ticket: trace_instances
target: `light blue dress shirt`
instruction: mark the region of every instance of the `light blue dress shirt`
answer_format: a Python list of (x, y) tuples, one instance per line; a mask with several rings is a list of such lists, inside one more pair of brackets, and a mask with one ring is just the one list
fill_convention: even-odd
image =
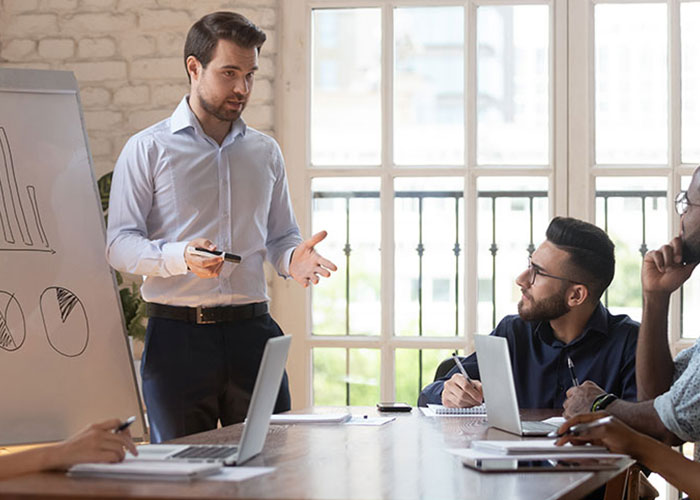
[(685, 441), (700, 441), (700, 338), (693, 346), (680, 352), (674, 360), (674, 371), (673, 382), (669, 390), (654, 400), (654, 406), (664, 426), (674, 434)]
[[(236, 121), (220, 146), (204, 132), (188, 104), (186, 95), (170, 117), (138, 133), (128, 140), (115, 166), (111, 188), (106, 251), (108, 261), (117, 270), (143, 275), (142, 296), (146, 301), (181, 306), (214, 306), (268, 301), (263, 263), (267, 258), (281, 276), (288, 277), (288, 267), (292, 251), (302, 240), (292, 209), (282, 154), (274, 139), (247, 126), (242, 119)], [(242, 256), (240, 264), (225, 263), (218, 278), (202, 279), (187, 270), (184, 254), (187, 243), (198, 237), (209, 238), (220, 249)]]

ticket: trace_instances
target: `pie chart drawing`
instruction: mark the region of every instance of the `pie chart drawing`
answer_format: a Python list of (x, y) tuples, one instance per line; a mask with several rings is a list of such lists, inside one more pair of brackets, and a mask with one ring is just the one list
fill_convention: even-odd
[(73, 357), (80, 356), (85, 350), (88, 344), (89, 336), (89, 325), (87, 315), (84, 307), (78, 296), (68, 289), (61, 287), (48, 287), (42, 293), (40, 299), (40, 308), (47, 339), (51, 347), (60, 354), (67, 357)]
[(23, 311), (19, 302), (14, 295), (5, 291), (0, 291), (0, 348), (9, 351), (17, 351), (23, 344), (26, 337), (26, 325)]

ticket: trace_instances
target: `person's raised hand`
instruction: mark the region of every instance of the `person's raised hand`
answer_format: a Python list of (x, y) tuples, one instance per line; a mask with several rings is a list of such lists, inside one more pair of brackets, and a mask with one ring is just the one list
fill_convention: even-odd
[(468, 380), (462, 375), (457, 373), (444, 383), (442, 394), (442, 402), (443, 406), (453, 408), (473, 407), (479, 405), (483, 402), (483, 392), (481, 382), (474, 380)]
[(191, 254), (187, 252), (187, 247), (198, 247), (205, 248), (209, 250), (216, 250), (217, 248), (213, 242), (205, 238), (196, 238), (188, 243), (184, 253), (186, 263), (189, 270), (199, 277), (205, 279), (217, 277), (219, 275), (224, 262), (223, 255), (217, 256), (205, 257)]
[(647, 294), (656, 294), (669, 295), (683, 284), (689, 278), (697, 264), (683, 264), (682, 249), (682, 239), (678, 236), (658, 249), (647, 252), (644, 258), (642, 268), (642, 280), (643, 292)]
[(315, 249), (316, 245), (328, 236), (326, 231), (320, 231), (307, 240), (298, 245), (292, 254), (289, 271), (292, 278), (306, 288), (311, 284), (319, 284), (320, 276), (329, 277), (332, 271), (337, 271), (336, 265), (321, 256)]

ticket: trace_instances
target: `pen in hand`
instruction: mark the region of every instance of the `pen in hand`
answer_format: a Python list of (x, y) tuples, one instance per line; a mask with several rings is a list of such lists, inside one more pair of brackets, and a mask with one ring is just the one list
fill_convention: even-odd
[(135, 416), (130, 416), (132, 417), (127, 418), (124, 422), (120, 423), (118, 427), (113, 430), (115, 434), (123, 431), (127, 429), (131, 424), (135, 422), (136, 418)]
[(554, 437), (559, 438), (566, 435), (571, 435), (578, 436), (583, 433), (593, 428), (605, 425), (612, 422), (612, 416), (607, 416), (600, 419), (591, 422), (578, 424), (572, 426), (562, 433), (558, 433), (558, 431), (552, 431), (546, 436), (552, 438)]
[(465, 378), (467, 381), (471, 383), (472, 381), (468, 374), (467, 373), (459, 359), (456, 355), (453, 355), (452, 358), (461, 373)]
[(573, 385), (577, 387), (578, 386), (580, 385), (575, 373), (574, 369), (574, 365), (570, 357), (568, 355), (567, 357), (567, 361), (568, 367), (573, 383)]

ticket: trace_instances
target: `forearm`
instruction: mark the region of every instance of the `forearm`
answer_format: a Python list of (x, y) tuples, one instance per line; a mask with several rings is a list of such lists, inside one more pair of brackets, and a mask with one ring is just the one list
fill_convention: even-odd
[(56, 467), (54, 455), (56, 455), (55, 445), (43, 446), (5, 455), (0, 456), (0, 480), (20, 475), (39, 471), (49, 469)]
[(187, 274), (187, 266), (185, 262), (184, 253), (187, 242), (179, 242), (167, 243), (163, 241), (153, 241), (135, 233), (119, 232), (110, 238), (107, 250), (107, 258), (109, 262), (115, 269), (137, 275), (167, 277)]
[(669, 307), (669, 296), (665, 294), (651, 294), (645, 293), (642, 320), (639, 333), (636, 355), (637, 400), (642, 401), (647, 401), (667, 391), (672, 382), (674, 367), (668, 344), (667, 333), (667, 322)]
[(605, 411), (615, 416), (638, 431), (664, 443), (675, 446), (683, 443), (677, 436), (668, 430), (660, 419), (653, 405), (653, 400), (635, 403), (619, 400), (617, 400), (606, 407)]
[(667, 446), (651, 439), (645, 439), (636, 446), (637, 450), (632, 453), (633, 457), (653, 471), (661, 475), (670, 483), (680, 490), (687, 493), (693, 499), (700, 498), (700, 464), (687, 459), (681, 454)]

